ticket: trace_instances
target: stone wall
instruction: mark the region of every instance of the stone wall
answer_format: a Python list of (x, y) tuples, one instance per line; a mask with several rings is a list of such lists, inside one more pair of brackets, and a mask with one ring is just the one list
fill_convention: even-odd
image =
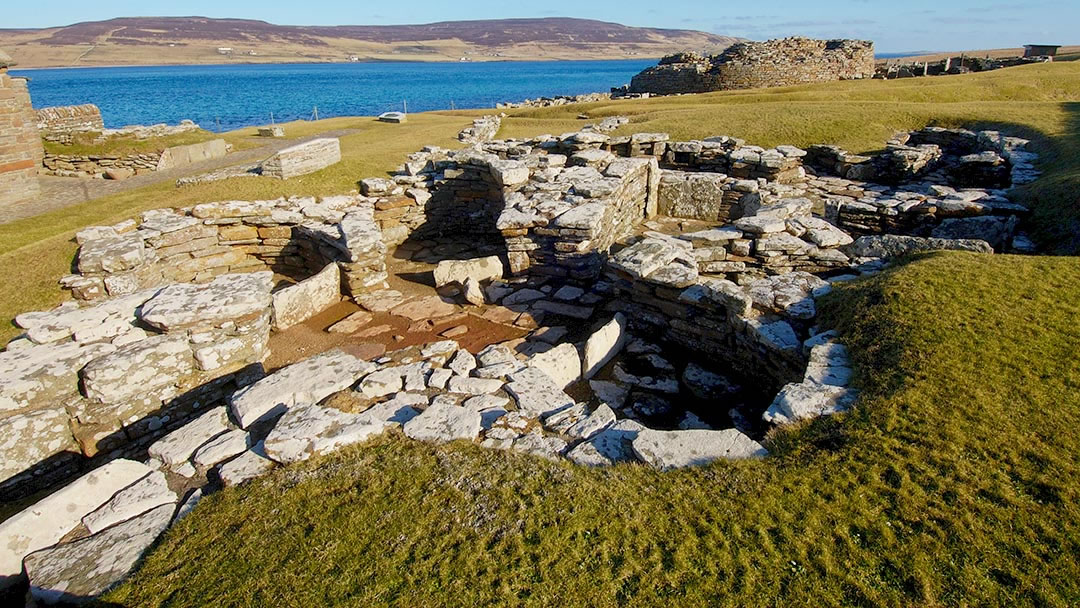
[(873, 43), (868, 41), (848, 40), (816, 40), (796, 37), (762, 42), (746, 42), (733, 45), (719, 55), (708, 58), (692, 54), (681, 54), (662, 59), (659, 65), (645, 70), (632, 79), (630, 89), (632, 93), (669, 94), (701, 93), (712, 91), (786, 86), (806, 83), (871, 78), (875, 70)]
[(8, 62), (0, 55), (0, 204), (19, 203), (36, 197), (40, 190), (36, 176), (44, 155), (43, 146), (35, 125), (36, 121), (25, 79), (12, 77), (7, 72)]
[(183, 284), (139, 291), (88, 306), (69, 302), (51, 311), (21, 314), (15, 322), (27, 332), (0, 354), (0, 449), (3, 455), (0, 473), (0, 495), (6, 500), (104, 460), (145, 448), (154, 438), (249, 381), (244, 376), (258, 375), (269, 335), (272, 273), (267, 272), (236, 276), (227, 275), (202, 286)]
[(114, 226), (88, 228), (76, 234), (80, 247), (77, 259), (77, 273), (60, 281), (77, 299), (86, 300), (127, 295), (141, 290), (178, 282), (207, 282), (222, 274), (268, 270), (291, 277), (308, 277), (333, 262), (341, 266), (344, 292), (354, 294), (385, 286), (385, 246), (372, 216), (373, 210), (369, 202), (353, 195), (322, 198), (298, 198), (263, 201), (233, 201), (202, 204), (178, 210), (157, 210), (144, 213), (139, 224), (131, 220)]
[(71, 144), (73, 135), (77, 133), (103, 132), (105, 128), (100, 109), (95, 105), (89, 104), (82, 105), (50, 107), (36, 110), (37, 126), (44, 140), (67, 144)]
[(112, 172), (111, 178), (116, 178), (116, 170), (123, 170), (127, 176), (156, 170), (161, 158), (161, 153), (143, 153), (123, 156), (111, 155), (78, 155), (46, 153), (44, 157), (42, 174), (63, 177), (84, 177), (109, 178)]

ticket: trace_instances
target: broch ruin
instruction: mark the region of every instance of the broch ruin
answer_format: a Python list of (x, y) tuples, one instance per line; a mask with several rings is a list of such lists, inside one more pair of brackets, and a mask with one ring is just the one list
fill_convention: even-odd
[(714, 91), (786, 86), (809, 83), (872, 78), (876, 74), (873, 42), (857, 40), (818, 40), (795, 37), (761, 42), (746, 42), (734, 44), (719, 55), (707, 57), (693, 53), (682, 53), (664, 57), (657, 66), (645, 70), (633, 78), (628, 93), (662, 95), (710, 92)]
[[(18, 315), (24, 333), (0, 353), (0, 433), (6, 498), (65, 483), (63, 488), (0, 525), (0, 569), (9, 585), (28, 579), (32, 596), (46, 602), (94, 597), (124, 577), (156, 537), (207, 493), (396, 429), (415, 441), (463, 441), (591, 466), (636, 460), (661, 470), (768, 455), (760, 441), (770, 426), (847, 410), (857, 398), (843, 337), (817, 328), (815, 302), (839, 282), (880, 271), (890, 257), (918, 250), (1025, 251), (1031, 247), (1017, 226), (1028, 210), (1006, 199), (1004, 188), (1037, 178), (1025, 141), (996, 133), (929, 128), (896, 136), (880, 154), (860, 157), (831, 146), (761, 148), (729, 136), (679, 142), (662, 133), (605, 134), (627, 120), (612, 116), (579, 132), (521, 140), (495, 140), (500, 117), (481, 118), (460, 137), (470, 145), (458, 151), (429, 147), (411, 155), (393, 176), (363, 179), (358, 195), (214, 203), (145, 212), (138, 220), (80, 230), (75, 274), (60, 279), (74, 299), (53, 310)], [(357, 341), (267, 365), (286, 333), (343, 304), (353, 307), (316, 328), (316, 334), (355, 336)], [(392, 344), (416, 332), (438, 338), (387, 352), (362, 347), (364, 338)], [(502, 327), (510, 339), (470, 339), (470, 318)], [(400, 288), (408, 275), (424, 275), (411, 291)]]
[[(6, 587), (27, 584), (38, 603), (79, 602), (95, 597), (126, 577), (157, 538), (208, 493), (392, 431), (422, 442), (464, 441), (592, 467), (635, 461), (661, 470), (769, 456), (764, 438), (770, 427), (849, 410), (858, 398), (843, 337), (817, 326), (817, 301), (840, 283), (879, 272), (892, 257), (918, 251), (1031, 252), (1034, 246), (1019, 229), (1029, 210), (1007, 199), (1006, 189), (1038, 178), (1026, 141), (993, 131), (931, 128), (896, 135), (879, 153), (860, 156), (830, 145), (765, 149), (728, 136), (674, 142), (667, 133), (612, 134), (630, 119), (611, 115), (572, 133), (521, 140), (496, 140), (503, 115), (478, 118), (458, 135), (462, 150), (427, 147), (409, 156), (394, 175), (361, 179), (359, 191), (338, 196), (215, 202), (144, 212), (138, 219), (80, 230), (73, 274), (58, 279), (73, 298), (53, 310), (26, 312), (15, 319), (24, 332), (0, 353), (0, 491), (6, 501), (54, 491), (0, 525), (0, 574)], [(870, 42), (787, 39), (736, 45), (718, 57), (673, 56), (635, 78), (632, 90), (666, 94), (870, 77), (874, 68)], [(8, 198), (31, 195), (41, 158), (37, 124), (53, 142), (104, 129), (93, 105), (31, 111), (24, 81), (8, 77), (0, 54), (0, 173)], [(340, 161), (339, 140), (324, 137), (292, 146), (257, 164), (179, 180), (177, 185), (259, 174), (288, 180)], [(177, 162), (225, 151), (221, 140), (170, 151), (145, 163)], [(85, 159), (97, 168), (62, 159), (79, 172), (138, 168), (118, 159)]]

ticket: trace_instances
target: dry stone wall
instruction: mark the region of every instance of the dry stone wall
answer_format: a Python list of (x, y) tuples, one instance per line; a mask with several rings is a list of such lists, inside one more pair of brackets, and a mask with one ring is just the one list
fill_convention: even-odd
[(102, 133), (105, 129), (103, 119), (99, 108), (93, 104), (50, 107), (36, 110), (37, 127), (43, 139), (47, 141), (68, 144), (72, 143), (74, 135), (80, 133)]
[(281, 199), (269, 201), (229, 201), (203, 204), (177, 210), (157, 210), (145, 213), (139, 223), (131, 221), (112, 226), (87, 228), (76, 234), (80, 247), (77, 259), (78, 273), (60, 280), (76, 299), (87, 300), (126, 295), (140, 290), (178, 282), (207, 282), (222, 274), (266, 270), (293, 277), (307, 277), (323, 269), (330, 262), (341, 266), (343, 286), (350, 295), (385, 286), (385, 248), (369, 202), (357, 196), (347, 196)]
[(690, 53), (684, 53), (663, 58), (657, 66), (647, 69), (633, 78), (629, 89), (630, 93), (671, 94), (702, 93), (712, 91), (786, 86), (806, 83), (871, 78), (875, 71), (873, 43), (868, 41), (850, 40), (818, 40), (796, 37), (762, 42), (749, 42), (734, 44), (718, 56), (706, 57)]

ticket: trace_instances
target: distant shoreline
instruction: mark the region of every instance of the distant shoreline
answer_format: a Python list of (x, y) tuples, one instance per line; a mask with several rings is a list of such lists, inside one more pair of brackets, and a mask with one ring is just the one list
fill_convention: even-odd
[(340, 65), (363, 64), (463, 64), (509, 63), (593, 62), (602, 61), (657, 61), (662, 57), (641, 56), (630, 58), (600, 58), (578, 59), (545, 58), (527, 59), (484, 59), (472, 61), (434, 60), (412, 60), (366, 59), (355, 61), (291, 61), (287, 62), (265, 61), (255, 61), (220, 63), (158, 63), (79, 65), (57, 66), (23, 67), (17, 64), (11, 67), (10, 71), (52, 70), (65, 69), (120, 68), (149, 67), (216, 67), (278, 65)]

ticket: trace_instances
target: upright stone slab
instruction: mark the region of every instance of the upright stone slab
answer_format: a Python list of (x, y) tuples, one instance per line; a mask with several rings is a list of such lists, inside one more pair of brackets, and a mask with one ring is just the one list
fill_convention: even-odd
[(279, 331), (303, 322), (329, 307), (339, 302), (341, 298), (341, 275), (338, 263), (330, 263), (315, 275), (298, 283), (275, 292), (272, 303), (274, 327)]
[(585, 347), (583, 375), (585, 379), (590, 379), (598, 373), (622, 348), (626, 342), (627, 332), (627, 321), (623, 313), (616, 313), (614, 318), (594, 333), (588, 340)]

